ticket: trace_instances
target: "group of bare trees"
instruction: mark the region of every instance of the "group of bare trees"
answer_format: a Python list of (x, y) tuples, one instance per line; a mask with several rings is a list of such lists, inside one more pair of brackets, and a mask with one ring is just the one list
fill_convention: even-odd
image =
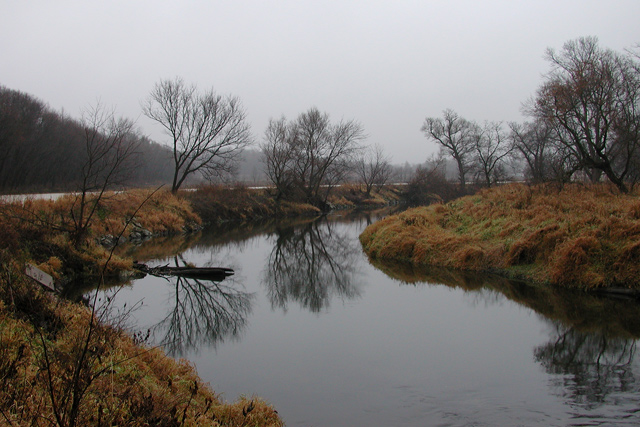
[[(202, 92), (178, 78), (158, 81), (142, 105), (144, 114), (162, 126), (169, 138), (168, 146), (155, 145), (137, 131), (131, 121), (114, 118), (114, 114), (97, 105), (81, 122), (67, 118), (26, 94), (0, 87), (0, 191), (15, 191), (28, 188), (69, 189), (70, 184), (80, 191), (101, 191), (122, 184), (122, 177), (134, 178), (133, 183), (148, 183), (170, 180), (175, 193), (190, 178), (216, 179), (231, 175), (242, 153), (253, 141), (244, 109), (237, 97), (218, 95), (212, 90)], [(551, 67), (535, 96), (524, 104), (524, 111), (531, 121), (523, 123), (486, 122), (481, 124), (465, 119), (451, 109), (444, 110), (442, 117), (427, 117), (422, 126), (424, 134), (440, 146), (442, 154), (453, 158), (457, 171), (459, 193), (465, 193), (469, 182), (489, 187), (511, 176), (520, 175), (533, 182), (567, 181), (581, 177), (597, 182), (605, 179), (616, 185), (621, 192), (627, 192), (640, 178), (640, 62), (633, 52), (620, 53), (600, 47), (596, 38), (586, 37), (567, 42), (559, 52), (549, 49), (546, 55)], [(283, 118), (270, 120), (260, 146), (267, 178), (275, 189), (276, 198), (308, 202), (323, 207), (333, 186), (348, 180), (361, 183), (367, 196), (390, 180), (393, 172), (389, 159), (380, 146), (363, 147), (364, 129), (354, 120), (333, 123), (328, 114), (312, 108), (292, 120)], [(134, 169), (132, 159), (143, 154), (144, 160)], [(422, 177), (433, 175), (422, 170)]]
[(457, 165), (460, 188), (464, 191), (465, 185), (471, 179), (489, 186), (503, 178), (509, 162), (524, 165), (524, 176), (533, 182), (568, 181), (581, 176), (593, 182), (599, 182), (606, 178), (622, 192), (627, 192), (640, 178), (640, 66), (637, 55), (630, 52), (623, 54), (599, 47), (597, 38), (585, 37), (565, 43), (561, 51), (547, 50), (546, 57), (552, 67), (534, 97), (524, 104), (524, 113), (533, 120), (524, 124), (510, 123), (507, 130), (502, 123), (486, 123), (482, 126), (461, 117), (452, 110), (444, 110), (442, 118), (426, 118), (422, 128), (428, 138), (438, 143), (442, 151), (452, 157)]
[[(458, 178), (458, 190), (455, 194), (466, 194), (468, 182), (488, 187), (508, 178), (511, 174), (510, 161), (515, 148), (510, 142), (509, 134), (505, 130), (502, 122), (486, 122), (482, 125), (464, 118), (451, 109), (445, 109), (442, 118), (428, 117), (423, 124), (422, 130), (428, 138), (438, 143), (441, 149), (441, 155), (449, 155), (455, 162)], [(441, 169), (442, 162), (432, 162), (437, 167), (433, 170), (423, 168), (417, 172), (415, 181), (422, 180), (428, 175), (434, 176), (436, 172), (439, 181), (443, 180), (443, 173)], [(447, 193), (452, 193), (449, 189), (441, 188)]]
[(443, 118), (427, 118), (422, 127), (423, 132), (431, 139), (437, 142), (441, 147), (442, 151), (451, 156), (455, 161), (457, 167), (460, 190), (464, 193), (467, 181), (471, 178), (470, 175), (475, 174), (476, 181), (482, 181), (487, 187), (504, 178), (506, 173), (505, 160), (514, 149), (508, 143), (508, 139), (501, 123), (487, 122), (482, 126), (461, 117), (455, 111), (448, 109), (443, 112)]
[[(188, 85), (180, 78), (160, 80), (142, 103), (143, 114), (162, 126), (169, 140), (165, 146), (152, 143), (138, 131), (131, 120), (119, 117), (99, 103), (86, 109), (80, 120), (71, 119), (53, 111), (40, 101), (26, 94), (0, 87), (0, 191), (51, 190), (74, 190), (81, 194), (73, 214), (79, 230), (84, 229), (94, 210), (83, 197), (88, 193), (99, 193), (128, 184), (154, 184), (171, 181), (171, 191), (176, 192), (190, 179), (214, 180), (231, 177), (243, 152), (253, 141), (244, 109), (237, 97), (217, 95), (213, 90), (201, 91), (194, 85)], [(363, 128), (355, 120), (332, 123), (328, 115), (313, 107), (290, 123), (284, 118), (270, 121), (262, 147), (266, 175), (275, 187), (278, 197), (299, 200), (323, 206), (333, 186), (348, 178), (360, 177), (369, 195), (374, 186), (381, 186), (389, 177), (390, 164), (380, 148), (365, 150), (359, 144), (364, 138)]]
[[(362, 126), (354, 120), (332, 123), (328, 114), (320, 112), (317, 108), (312, 108), (290, 121), (284, 117), (270, 120), (265, 132), (261, 148), (267, 178), (274, 187), (276, 200), (284, 199), (307, 202), (320, 207), (326, 207), (328, 196), (334, 186), (354, 177), (362, 182), (368, 196), (374, 186), (381, 187), (388, 181), (391, 175), (390, 163), (380, 147), (367, 150), (359, 144), (365, 138)], [(181, 78), (158, 82), (143, 105), (144, 114), (162, 125), (170, 139), (170, 144), (173, 154), (173, 174), (172, 191), (178, 191), (186, 178), (194, 174), (201, 174), (210, 179), (232, 174), (244, 149), (253, 142), (242, 106), (236, 97), (222, 97), (211, 90), (200, 94), (195, 86), (187, 86)]]
[(551, 127), (553, 137), (571, 159), (572, 167), (583, 172), (593, 182), (599, 181), (603, 175), (624, 193), (637, 182), (640, 172), (638, 158), (640, 146), (640, 64), (632, 54), (620, 54), (612, 50), (601, 48), (596, 38), (590, 37), (567, 42), (559, 53), (549, 48), (546, 55), (551, 65), (551, 71), (526, 109), (528, 114)]
[(320, 206), (326, 205), (327, 198), (333, 186), (340, 183), (350, 171), (350, 166), (361, 148), (359, 143), (364, 139), (363, 127), (355, 121), (342, 121), (332, 124), (328, 114), (322, 113), (316, 108), (312, 108), (306, 112), (300, 114), (296, 120), (290, 121), (283, 117), (269, 122), (262, 147), (267, 175), (275, 187), (277, 199), (299, 200)]
[(369, 197), (374, 187), (379, 191), (386, 184), (390, 181), (394, 174), (394, 170), (390, 162), (390, 158), (385, 153), (383, 149), (379, 144), (372, 147), (365, 148), (355, 161), (354, 166), (355, 179), (364, 186), (365, 195)]
[[(560, 53), (549, 48), (546, 56), (552, 67), (534, 97), (525, 104), (524, 111), (532, 120), (523, 124), (495, 122), (478, 123), (465, 119), (452, 110), (444, 110), (442, 117), (428, 117), (421, 128), (426, 136), (440, 145), (442, 154), (450, 156), (455, 162), (458, 176), (458, 193), (465, 193), (468, 182), (488, 187), (517, 174), (533, 182), (568, 181), (582, 176), (596, 183), (605, 178), (625, 193), (640, 179), (640, 64), (637, 56), (630, 52), (622, 54), (600, 47), (596, 38), (586, 37), (565, 43)], [(328, 115), (313, 108), (290, 121), (283, 117), (269, 122), (261, 146), (267, 178), (275, 188), (276, 198), (304, 201), (323, 207), (333, 186), (347, 179), (361, 182), (368, 197), (374, 187), (382, 187), (391, 177), (393, 168), (380, 146), (365, 148), (359, 144), (364, 138), (363, 128), (355, 120), (332, 123)], [(188, 175), (198, 172), (211, 176), (230, 171), (239, 153), (252, 142), (237, 98), (216, 96), (212, 91), (201, 95), (178, 79), (162, 81), (156, 85), (143, 108), (146, 115), (163, 125), (172, 140), (174, 175), (172, 190), (176, 191)], [(434, 174), (423, 169), (421, 179)], [(438, 169), (438, 181), (444, 174)]]

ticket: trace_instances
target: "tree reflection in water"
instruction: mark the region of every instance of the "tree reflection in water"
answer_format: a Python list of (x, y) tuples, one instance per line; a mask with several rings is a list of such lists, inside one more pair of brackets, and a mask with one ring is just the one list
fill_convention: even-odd
[(358, 243), (352, 237), (338, 231), (335, 223), (324, 220), (311, 222), (298, 227), (276, 227), (276, 241), (268, 259), (268, 263), (263, 278), (272, 307), (278, 307), (287, 310), (289, 301), (296, 301), (304, 308), (316, 313), (328, 307), (333, 296), (349, 299), (357, 298), (361, 294), (354, 282), (359, 251)]
[(472, 301), (475, 306), (483, 301), (487, 305), (495, 304), (506, 298), (534, 310), (550, 325), (549, 341), (533, 349), (534, 359), (550, 374), (553, 385), (557, 386), (569, 405), (589, 410), (612, 403), (623, 412), (622, 418), (638, 411), (640, 399), (640, 361), (637, 357), (637, 341), (640, 336), (640, 304), (635, 300), (612, 299), (584, 292), (545, 286), (531, 286), (492, 275), (430, 267), (396, 263), (370, 259), (371, 263), (390, 277), (404, 284), (439, 284), (461, 289), (473, 295)]
[(550, 342), (533, 349), (535, 360), (541, 364), (548, 373), (559, 375), (556, 382), (564, 390), (563, 394), (573, 404), (589, 409), (593, 409), (605, 403), (609, 396), (619, 393), (624, 394), (637, 391), (640, 386), (637, 376), (638, 372), (636, 357), (637, 339), (611, 336), (603, 330), (584, 332), (556, 321), (550, 323), (553, 330)]
[[(172, 308), (163, 320), (153, 326), (152, 331), (155, 337), (163, 334), (164, 338), (154, 340), (162, 345), (167, 353), (173, 356), (182, 356), (188, 351), (200, 348), (204, 345), (215, 347), (217, 343), (229, 338), (237, 338), (246, 325), (246, 320), (252, 309), (252, 302), (255, 295), (233, 288), (233, 280), (228, 278), (220, 281), (175, 277), (166, 278), (170, 283), (174, 291), (171, 301), (168, 306)], [(227, 286), (222, 281), (232, 284)]]

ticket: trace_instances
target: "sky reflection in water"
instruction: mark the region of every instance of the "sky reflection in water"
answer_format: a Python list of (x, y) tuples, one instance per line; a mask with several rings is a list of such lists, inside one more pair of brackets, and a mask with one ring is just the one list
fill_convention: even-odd
[(192, 360), (203, 379), (230, 401), (241, 394), (261, 396), (273, 404), (289, 426), (316, 426), (531, 425), (633, 425), (640, 422), (638, 390), (640, 386), (636, 339), (640, 334), (640, 307), (634, 302), (597, 298), (580, 293), (536, 288), (490, 276), (398, 265), (369, 264), (356, 237), (375, 217), (345, 215), (316, 221), (245, 226), (241, 229), (210, 230), (184, 247), (167, 245), (172, 256), (154, 259), (150, 264), (189, 262), (199, 266), (221, 266), (234, 268), (237, 274), (221, 282), (167, 279), (148, 276), (122, 289), (115, 298), (116, 305), (144, 300), (141, 308), (132, 314), (136, 330), (150, 329), (154, 343), (162, 343), (170, 354)]

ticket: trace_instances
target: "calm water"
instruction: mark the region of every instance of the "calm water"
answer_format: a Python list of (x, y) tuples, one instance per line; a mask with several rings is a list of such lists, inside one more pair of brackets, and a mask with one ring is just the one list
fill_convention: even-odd
[(552, 292), (494, 278), (436, 270), (414, 271), (408, 266), (369, 264), (356, 237), (376, 216), (333, 217), (315, 222), (211, 231), (195, 239), (158, 241), (138, 249), (138, 258), (154, 265), (189, 262), (199, 266), (221, 266), (235, 268), (236, 275), (221, 282), (168, 279), (148, 276), (120, 289), (114, 300), (117, 307), (140, 305), (128, 320), (134, 330), (151, 331), (150, 343), (162, 343), (170, 354), (192, 360), (202, 378), (227, 400), (234, 400), (240, 395), (258, 395), (274, 405), (288, 426), (352, 426), (637, 425), (640, 421), (640, 376), (636, 340), (640, 335), (640, 309), (635, 302), (593, 298), (583, 294)]

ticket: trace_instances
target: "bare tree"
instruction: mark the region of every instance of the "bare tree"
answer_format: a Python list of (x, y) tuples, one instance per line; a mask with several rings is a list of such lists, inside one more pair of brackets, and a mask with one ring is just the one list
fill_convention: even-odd
[(276, 189), (276, 199), (279, 200), (282, 198), (291, 196), (294, 190), (295, 178), (293, 171), (293, 164), (295, 159), (296, 145), (292, 141), (297, 141), (297, 127), (287, 125), (287, 120), (283, 117), (278, 120), (270, 120), (267, 128), (265, 132), (264, 141), (261, 146), (267, 176)]
[(509, 124), (510, 130), (509, 138), (512, 147), (526, 163), (527, 167), (525, 174), (534, 183), (541, 183), (549, 180), (550, 174), (548, 162), (548, 158), (553, 150), (552, 130), (544, 121), (539, 120), (532, 122), (528, 122), (521, 124), (513, 122)]
[(297, 129), (296, 160), (294, 168), (307, 202), (324, 205), (332, 185), (337, 184), (347, 171), (348, 160), (358, 151), (359, 147), (358, 143), (364, 138), (363, 130), (360, 124), (354, 121), (342, 122), (332, 125), (327, 113), (321, 113), (317, 108), (313, 108), (299, 116), (295, 124)]
[(447, 109), (443, 111), (443, 118), (427, 118), (422, 126), (422, 130), (428, 138), (433, 140), (440, 144), (441, 148), (451, 155), (457, 164), (460, 187), (462, 193), (464, 194), (467, 175), (470, 169), (474, 148), (474, 143), (471, 137), (473, 129), (473, 123), (461, 117), (451, 109)]
[(632, 58), (622, 56), (611, 50), (599, 48), (596, 37), (588, 37), (566, 42), (559, 54), (550, 48), (546, 52), (552, 68), (545, 81), (538, 91), (535, 101), (527, 110), (530, 115), (544, 120), (554, 128), (557, 138), (573, 155), (592, 181), (598, 181), (603, 174), (623, 192), (628, 192), (628, 182), (631, 172), (637, 168), (634, 162), (640, 149), (640, 122), (637, 109), (640, 102), (640, 75)]
[(245, 120), (245, 113), (238, 98), (230, 96), (225, 97), (215, 94), (213, 90), (199, 94), (195, 85), (187, 86), (180, 77), (173, 80), (162, 80), (156, 84), (142, 107), (145, 115), (162, 125), (172, 140), (174, 171), (172, 186), (172, 192), (177, 192), (187, 178), (198, 171), (210, 179), (221, 176), (232, 171), (243, 149), (251, 143), (249, 127)]
[(372, 148), (370, 147), (356, 160), (355, 167), (355, 172), (360, 181), (364, 185), (366, 195), (370, 196), (371, 191), (375, 185), (379, 189), (385, 185), (391, 177), (393, 171), (392, 170), (389, 159), (385, 154), (381, 146), (376, 145)]
[(139, 138), (134, 132), (134, 123), (128, 119), (120, 118), (116, 119), (113, 111), (106, 110), (102, 104), (98, 103), (82, 113), (82, 125), (84, 129), (84, 151), (85, 159), (80, 172), (78, 187), (78, 194), (71, 209), (70, 215), (73, 222), (73, 241), (77, 245), (82, 243), (92, 220), (106, 191), (115, 187), (123, 185), (130, 176), (137, 163), (137, 149), (139, 142)]
[[(267, 173), (279, 192), (286, 189), (289, 195), (300, 198), (304, 201), (325, 208), (327, 198), (333, 186), (341, 181), (349, 170), (349, 165), (352, 158), (360, 149), (359, 142), (365, 137), (361, 125), (355, 121), (342, 121), (336, 124), (332, 124), (328, 115), (313, 108), (298, 117), (296, 121), (288, 122), (283, 117), (277, 121), (271, 121), (265, 133), (265, 143), (261, 146), (267, 160)], [(289, 192), (289, 186), (294, 189)]]
[(475, 126), (472, 136), (476, 153), (476, 159), (480, 174), (486, 186), (489, 187), (501, 178), (501, 171), (504, 171), (503, 163), (513, 150), (509, 143), (501, 122), (486, 122), (483, 127)]

